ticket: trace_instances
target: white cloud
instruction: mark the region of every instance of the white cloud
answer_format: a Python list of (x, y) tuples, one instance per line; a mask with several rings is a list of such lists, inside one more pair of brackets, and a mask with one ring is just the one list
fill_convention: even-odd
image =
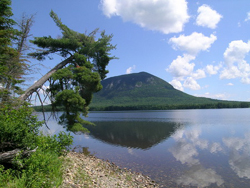
[[(211, 34), (210, 37), (205, 36), (201, 33), (193, 32), (190, 36), (181, 35), (178, 37), (172, 37), (169, 41), (169, 43), (173, 43), (172, 44), (173, 49), (178, 49), (186, 52), (182, 56), (178, 56), (177, 59), (173, 60), (173, 61), (166, 70), (167, 71), (171, 73), (174, 78), (174, 79), (171, 84), (177, 89), (182, 90), (183, 92), (183, 87), (185, 87), (193, 90), (197, 90), (201, 89), (200, 85), (198, 84), (196, 80), (203, 78), (207, 77), (206, 76), (205, 70), (201, 69), (199, 69), (195, 71), (194, 70), (195, 63), (190, 63), (191, 61), (195, 59), (197, 54), (201, 51), (205, 51), (208, 50), (217, 38), (215, 35)], [(211, 68), (212, 68), (214, 72), (217, 68), (209, 66), (209, 70), (211, 74)], [(183, 86), (180, 81), (184, 81)]]
[(200, 86), (195, 79), (191, 77), (188, 77), (184, 82), (183, 86), (190, 89), (194, 90), (198, 90), (202, 88)]
[(132, 148), (128, 148), (128, 153), (131, 155), (137, 156)]
[(209, 146), (208, 140), (203, 140), (199, 138), (201, 134), (201, 130), (194, 128), (195, 129), (187, 130), (181, 129), (176, 131), (171, 137), (175, 140), (175, 144), (169, 150), (175, 158), (183, 164), (187, 164), (189, 166), (189, 170), (183, 173), (181, 177), (176, 180), (177, 184), (187, 185), (191, 185), (200, 187), (204, 187), (208, 186), (213, 183), (215, 183), (219, 186), (223, 184), (224, 182), (221, 176), (217, 175), (215, 171), (211, 169), (204, 168), (199, 160), (199, 152), (198, 148), (203, 149), (208, 149), (212, 152), (217, 152), (222, 151), (222, 146), (218, 143), (214, 143)]
[(200, 163), (198, 159), (195, 158), (195, 156), (198, 156), (198, 152), (194, 145), (187, 142), (185, 141), (187, 140), (180, 140), (174, 145), (175, 146), (169, 149), (169, 150), (176, 159), (178, 161), (179, 161), (183, 164), (193, 165), (198, 164)]
[(238, 152), (233, 152), (231, 156), (230, 157), (229, 163), (231, 167), (240, 178), (245, 178), (250, 179), (250, 160), (249, 155), (248, 153), (244, 153), (243, 155)]
[[(197, 90), (201, 89), (200, 85), (198, 84), (196, 80), (198, 79), (205, 78), (206, 76), (205, 71), (201, 69), (199, 69), (195, 71), (193, 71), (195, 65), (194, 63), (190, 63), (190, 61), (195, 59), (195, 56), (190, 55), (188, 54), (184, 54), (182, 58), (182, 56), (178, 56), (177, 59), (174, 60), (166, 70), (167, 71), (171, 73), (174, 78), (174, 79), (169, 83), (173, 85), (173, 87), (179, 90), (184, 91), (183, 87), (185, 87), (193, 90)], [(185, 81), (184, 82), (182, 85), (181, 81)]]
[(181, 35), (178, 37), (173, 37), (168, 41), (174, 45), (172, 46), (174, 49), (178, 49), (186, 52), (193, 55), (197, 55), (200, 51), (204, 51), (208, 50), (211, 46), (217, 39), (217, 38), (215, 35), (211, 34), (210, 37), (205, 36), (201, 33), (193, 32), (190, 36)]
[(217, 25), (222, 17), (222, 15), (221, 15), (214, 10), (210, 7), (209, 6), (204, 4), (205, 5), (200, 6), (197, 11), (199, 14), (196, 20), (196, 24), (200, 26), (207, 27), (213, 29), (214, 29), (218, 26)]
[(248, 77), (244, 77), (246, 78), (243, 78), (242, 77), (241, 82), (245, 84), (250, 84), (250, 78)]
[(192, 73), (192, 77), (195, 79), (199, 79), (207, 77), (206, 76), (205, 71), (201, 69), (197, 69), (199, 70), (196, 70), (196, 72)]
[(249, 156), (250, 148), (250, 136), (249, 138), (250, 133), (248, 131), (244, 136), (243, 138), (236, 137), (230, 138), (223, 138), (223, 143), (231, 150), (230, 153), (231, 153), (229, 163), (231, 167), (240, 178), (250, 178), (250, 160)]
[(247, 16), (245, 20), (246, 22), (250, 20), (250, 11), (249, 13), (248, 11)]
[(224, 93), (212, 94), (208, 92), (207, 92), (204, 94), (195, 95), (195, 96), (200, 97), (213, 98), (213, 99), (228, 100), (230, 97), (230, 95)]
[(113, 16), (120, 16), (125, 21), (130, 21), (135, 23), (147, 29), (159, 31), (166, 34), (171, 33), (177, 33), (183, 31), (184, 24), (188, 22), (189, 19), (187, 3), (186, 0), (154, 0), (150, 1), (134, 0), (101, 0), (100, 7), (105, 15), (109, 18)]
[(212, 65), (207, 65), (206, 68), (206, 72), (211, 75), (213, 75), (217, 74), (219, 70), (221, 67), (221, 65), (216, 66)]
[(174, 60), (166, 70), (172, 74), (175, 77), (181, 80), (183, 79), (183, 77), (191, 75), (191, 74), (193, 71), (195, 65), (194, 63), (190, 63), (190, 61), (195, 59), (195, 57), (191, 55), (187, 54), (184, 54), (182, 58), (182, 56), (178, 56), (177, 59)]
[(186, 164), (190, 166), (200, 163), (198, 159), (194, 158), (199, 154), (196, 148), (194, 143), (192, 142), (193, 140), (191, 140), (192, 143), (189, 142), (190, 137), (194, 136), (194, 140), (198, 140), (198, 139), (200, 132), (195, 130), (193, 130), (187, 133), (186, 132), (184, 129), (179, 129), (181, 130), (177, 130), (171, 137), (176, 141), (176, 144), (171, 148), (169, 150), (177, 160), (181, 162), (182, 164)]
[(246, 43), (241, 40), (235, 40), (237, 41), (232, 41), (229, 45), (229, 46), (224, 53), (224, 58), (227, 65), (228, 66), (230, 67), (231, 66), (236, 62), (239, 63), (243, 61), (250, 50), (250, 41), (247, 42), (249, 43)]
[(229, 86), (233, 86), (235, 84), (231, 83), (226, 84)]
[(220, 143), (215, 142), (211, 144), (210, 148), (210, 152), (212, 153), (216, 153), (223, 150), (221, 145), (220, 144)]
[(174, 79), (170, 82), (169, 82), (174, 88), (180, 90), (180, 91), (184, 91), (182, 84), (179, 80)]
[(246, 146), (250, 144), (246, 141), (248, 141), (247, 139), (234, 137), (235, 138), (223, 138), (223, 142), (228, 148), (239, 151)]
[(126, 74), (128, 74), (132, 73), (133, 69), (134, 71), (136, 67), (134, 64), (131, 68), (130, 66), (126, 71)]
[(246, 55), (248, 55), (250, 51), (250, 40), (246, 43), (241, 40), (236, 40), (238, 41), (232, 41), (224, 53), (224, 58), (226, 67), (221, 71), (220, 76), (221, 79), (226, 79), (241, 78), (241, 82), (246, 84), (250, 84), (250, 66), (245, 60)]
[(241, 76), (241, 72), (239, 70), (236, 66), (232, 66), (229, 68), (225, 68), (221, 71), (220, 78), (223, 79), (231, 79), (236, 78)]
[(201, 131), (198, 129), (195, 129), (185, 132), (186, 137), (193, 145), (198, 147), (202, 149), (204, 149), (208, 148), (208, 142), (207, 140), (203, 140), (198, 137), (200, 137)]
[(216, 183), (218, 187), (224, 183), (224, 181), (221, 176), (216, 173), (213, 169), (209, 168), (204, 168), (204, 167), (200, 165), (197, 165), (195, 166), (185, 173), (179, 178), (176, 180), (178, 184), (195, 186), (196, 187), (207, 187), (214, 183), (215, 185)]
[(218, 93), (220, 94), (216, 94), (212, 95), (215, 97), (212, 97), (216, 99), (220, 99), (224, 100), (228, 99), (228, 95), (227, 95), (223, 93)]
[(174, 133), (174, 134), (170, 136), (177, 141), (182, 140), (184, 136), (185, 130), (186, 129), (179, 129), (175, 132)]

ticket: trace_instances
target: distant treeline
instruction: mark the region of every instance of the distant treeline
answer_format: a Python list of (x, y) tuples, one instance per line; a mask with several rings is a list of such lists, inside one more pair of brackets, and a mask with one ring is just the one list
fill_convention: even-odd
[(200, 104), (189, 104), (169, 105), (147, 105), (123, 106), (112, 106), (100, 107), (96, 106), (94, 107), (90, 107), (90, 110), (93, 111), (105, 111), (132, 110), (163, 110), (182, 109), (212, 109), (231, 108), (249, 108), (250, 106), (250, 102), (217, 102), (219, 103)]
[[(168, 105), (128, 105), (124, 106), (124, 105), (117, 106), (111, 105), (113, 106), (90, 106), (90, 111), (114, 111), (133, 110), (164, 110), (183, 109), (212, 109), (231, 108), (249, 108), (250, 106), (250, 102), (216, 102), (218, 103), (198, 104), (188, 104)], [(51, 111), (52, 109), (51, 105), (47, 105), (43, 107), (44, 109), (44, 111)], [(35, 111), (42, 111), (42, 106), (34, 106)], [(62, 108), (57, 108), (58, 111), (62, 111), (64, 109)]]

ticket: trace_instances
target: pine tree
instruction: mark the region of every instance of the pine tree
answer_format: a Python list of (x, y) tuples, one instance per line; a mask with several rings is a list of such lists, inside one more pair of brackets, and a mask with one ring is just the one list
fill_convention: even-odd
[[(0, 3), (0, 63), (0, 101), (3, 103), (9, 102), (14, 98), (10, 96), (18, 93), (16, 94), (21, 94), (22, 90), (19, 86), (20, 83), (24, 82), (23, 76), (29, 68), (29, 66), (26, 62), (28, 61), (24, 57), (24, 52), (27, 48), (27, 43), (26, 41), (29, 35), (30, 28), (33, 22), (33, 15), (29, 17), (23, 16), (20, 25), (19, 25), (11, 18), (13, 14), (10, 6), (12, 1), (8, 0), (2, 0)], [(20, 30), (14, 29), (13, 26), (18, 26)]]
[[(88, 112), (88, 107), (92, 99), (93, 93), (102, 89), (101, 80), (105, 78), (107, 73), (106, 67), (110, 61), (116, 57), (111, 57), (109, 52), (116, 48), (110, 42), (112, 38), (112, 35), (106, 35), (104, 31), (99, 33), (98, 28), (89, 34), (81, 33), (72, 30), (62, 23), (56, 14), (52, 10), (50, 14), (51, 17), (62, 32), (62, 37), (56, 38), (52, 38), (51, 36), (45, 37), (37, 37), (31, 42), (43, 49), (30, 54), (32, 56), (40, 60), (44, 60), (52, 54), (61, 54), (59, 55), (65, 59), (59, 63), (45, 75), (27, 90), (24, 94), (20, 96), (21, 101), (27, 99), (32, 93), (37, 91), (47, 81), (49, 81), (50, 85), (48, 90), (52, 104), (54, 109), (63, 106), (64, 113), (61, 117), (60, 123), (64, 124), (68, 129), (74, 132), (82, 131), (83, 132), (87, 130), (83, 128), (82, 124), (87, 122), (80, 118), (80, 111), (86, 116)], [(100, 33), (100, 37), (96, 41), (95, 36)]]
[(15, 38), (17, 34), (17, 30), (13, 29), (13, 27), (16, 23), (15, 22), (11, 17), (13, 15), (10, 6), (12, 1), (8, 0), (1, 0), (0, 3), (0, 100), (3, 102), (8, 100), (9, 98), (10, 90), (13, 89), (18, 81), (11, 73), (12, 68), (18, 64), (17, 57), (18, 59), (18, 52), (16, 49), (12, 48), (12, 42)]

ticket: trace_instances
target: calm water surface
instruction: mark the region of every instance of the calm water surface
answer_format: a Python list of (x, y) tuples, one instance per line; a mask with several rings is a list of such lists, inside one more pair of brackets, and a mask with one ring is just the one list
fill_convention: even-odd
[[(91, 134), (74, 135), (74, 146), (88, 147), (88, 149), (91, 153), (100, 158), (111, 161), (123, 168), (131, 169), (149, 176), (159, 183), (164, 187), (250, 187), (250, 109), (210, 109), (208, 110), (179, 110), (157, 111), (137, 111), (115, 112), (90, 112), (87, 120), (94, 122), (97, 126), (87, 127)], [(55, 120), (51, 119), (48, 123), (51, 134), (55, 134), (64, 129)]]

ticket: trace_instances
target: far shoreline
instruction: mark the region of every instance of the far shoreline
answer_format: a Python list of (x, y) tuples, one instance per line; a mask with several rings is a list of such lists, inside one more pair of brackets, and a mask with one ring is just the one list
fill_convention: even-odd
[[(218, 102), (220, 103), (204, 104), (182, 105), (161, 106), (156, 105), (156, 106), (151, 105), (133, 106), (116, 106), (96, 107), (92, 107), (91, 105), (89, 111), (103, 111), (101, 112), (110, 111), (127, 111), (134, 110), (132, 111), (147, 110), (180, 110), (199, 109), (229, 109), (246, 108), (250, 108), (250, 102), (246, 102), (228, 103), (222, 103)], [(45, 105), (43, 106), (30, 106), (37, 112), (50, 112), (53, 110), (52, 109), (51, 105)], [(55, 111), (64, 111), (64, 109), (60, 107)]]

